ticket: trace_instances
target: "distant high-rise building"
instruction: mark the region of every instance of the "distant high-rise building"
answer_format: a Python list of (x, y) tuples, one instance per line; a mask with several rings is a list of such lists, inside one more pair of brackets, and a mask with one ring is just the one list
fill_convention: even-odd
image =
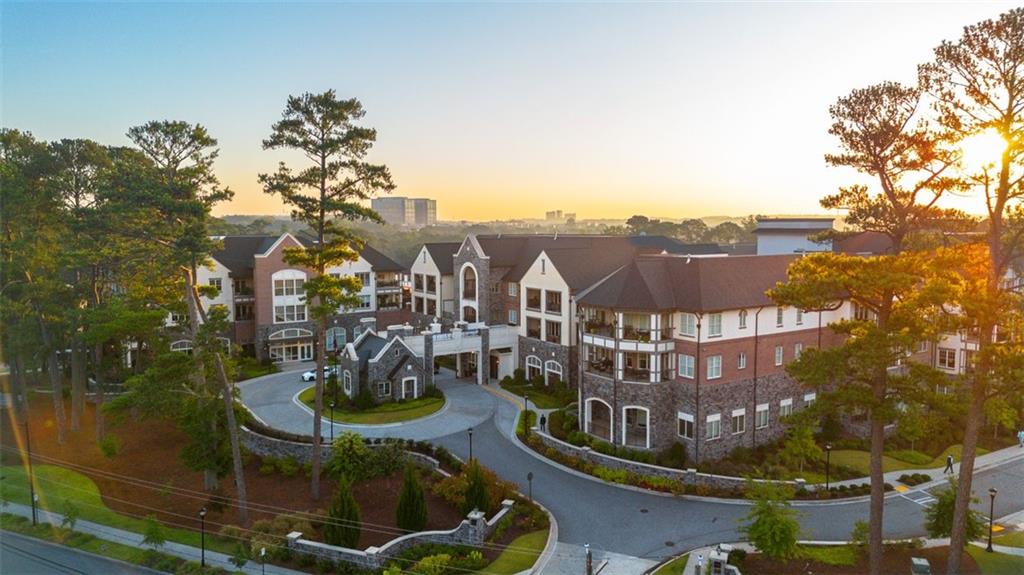
[(421, 226), (432, 225), (436, 224), (436, 200), (423, 198), (391, 197), (372, 198), (371, 207), (390, 225), (416, 225)]
[(565, 221), (573, 220), (574, 222), (576, 219), (576, 213), (566, 212), (565, 214), (564, 212), (564, 217)]
[(414, 221), (417, 226), (428, 226), (436, 224), (436, 199), (416, 198), (411, 200), (414, 206)]
[(563, 220), (563, 214), (562, 210), (555, 210), (553, 211), (547, 211), (545, 214), (545, 219), (549, 221)]

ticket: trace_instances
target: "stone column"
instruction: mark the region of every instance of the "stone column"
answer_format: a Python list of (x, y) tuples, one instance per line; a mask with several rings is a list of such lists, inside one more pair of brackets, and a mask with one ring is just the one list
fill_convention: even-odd
[(422, 336), (424, 353), (423, 358), (423, 365), (425, 381), (424, 382), (425, 388), (434, 385), (434, 374), (433, 333), (430, 331), (424, 331)]
[(477, 367), (478, 375), (478, 383), (481, 385), (487, 385), (489, 382), (489, 367), (490, 363), (489, 346), (489, 328), (483, 325), (480, 329), (480, 348)]

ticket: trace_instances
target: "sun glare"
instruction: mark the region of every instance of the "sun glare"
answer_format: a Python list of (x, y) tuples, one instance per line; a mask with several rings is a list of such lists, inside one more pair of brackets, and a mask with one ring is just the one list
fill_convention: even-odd
[(965, 138), (960, 144), (964, 168), (975, 169), (989, 167), (999, 162), (1001, 156), (1007, 146), (1006, 140), (994, 130), (987, 130)]

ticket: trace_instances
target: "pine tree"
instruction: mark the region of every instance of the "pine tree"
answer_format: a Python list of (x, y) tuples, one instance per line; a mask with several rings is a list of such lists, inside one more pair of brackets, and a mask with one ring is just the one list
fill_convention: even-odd
[(467, 513), (477, 510), (486, 512), (489, 510), (490, 500), (486, 480), (482, 470), (478, 462), (475, 459), (470, 461), (467, 465), (466, 473), (467, 477), (467, 485), (462, 512)]
[(427, 526), (428, 514), (422, 485), (415, 467), (411, 464), (406, 466), (403, 485), (396, 513), (397, 517), (397, 526), (402, 529), (413, 532), (422, 530)]
[(347, 479), (343, 477), (339, 482), (333, 496), (328, 512), (329, 522), (324, 525), (323, 532), (325, 542), (329, 544), (351, 548), (355, 548), (358, 544), (361, 532), (360, 525), (360, 513), (358, 505), (351, 491), (351, 486)]

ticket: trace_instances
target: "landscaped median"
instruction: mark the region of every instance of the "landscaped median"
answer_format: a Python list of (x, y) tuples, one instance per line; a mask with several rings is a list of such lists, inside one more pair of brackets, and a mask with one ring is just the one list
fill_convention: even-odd
[[(332, 410), (328, 407), (330, 400), (325, 393), (323, 416), (338, 423), (361, 425), (379, 425), (405, 422), (425, 417), (435, 413), (444, 407), (445, 401), (443, 395), (426, 396), (414, 399), (384, 403), (361, 409), (356, 408), (352, 402), (346, 402)], [(309, 387), (301, 392), (298, 397), (303, 404), (312, 409), (315, 398), (315, 387)]]

